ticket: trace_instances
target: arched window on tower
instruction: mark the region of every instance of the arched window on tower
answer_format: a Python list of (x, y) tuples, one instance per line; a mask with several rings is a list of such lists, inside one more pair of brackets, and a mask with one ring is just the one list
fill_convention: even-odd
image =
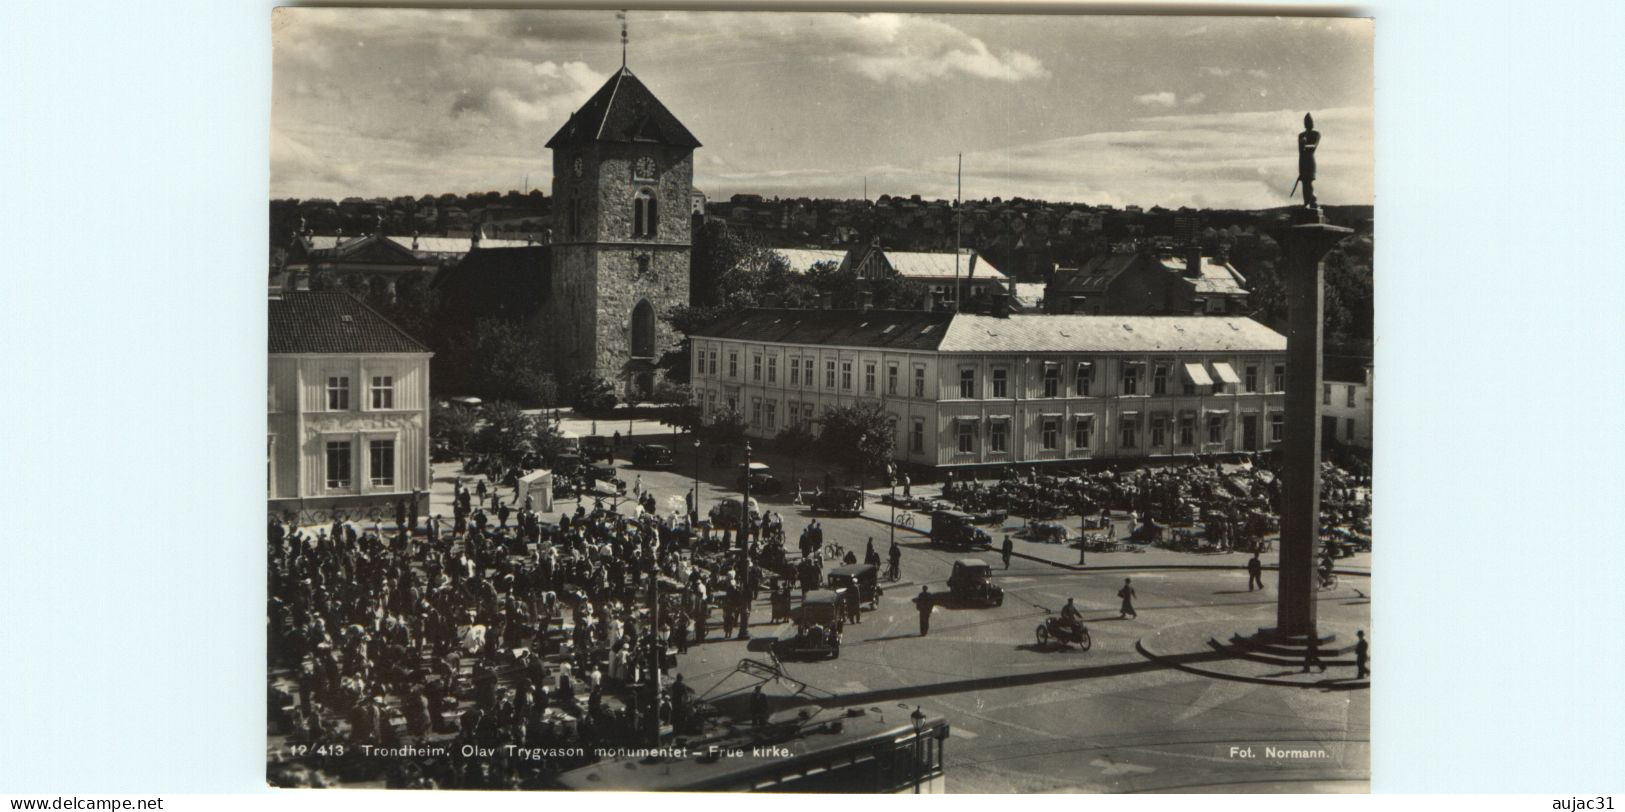
[(641, 189), (634, 198), (633, 205), (633, 237), (654, 237), (657, 231), (657, 203), (653, 192), (648, 189)]
[(655, 354), (655, 315), (653, 306), (646, 299), (640, 301), (633, 310), (631, 321), (632, 332), (631, 355), (636, 358), (653, 358)]

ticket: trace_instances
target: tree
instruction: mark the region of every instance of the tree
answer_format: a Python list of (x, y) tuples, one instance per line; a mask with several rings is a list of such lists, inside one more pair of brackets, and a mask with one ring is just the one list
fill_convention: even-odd
[(721, 448), (732, 448), (745, 443), (747, 426), (743, 415), (735, 409), (725, 409), (716, 414), (711, 421), (701, 429), (702, 440), (708, 445)]
[(481, 397), (496, 400), (513, 400), (527, 405), (548, 407), (558, 404), (558, 394), (556, 382), (547, 367), (549, 355), (546, 339), (521, 325), (497, 319), (481, 319), (474, 327), (469, 355), (468, 386)]
[(832, 409), (824, 414), (818, 445), (821, 456), (827, 461), (841, 465), (861, 479), (872, 473), (877, 474), (884, 473), (893, 456), (895, 443), (892, 417), (875, 404), (856, 404)]
[(478, 430), (478, 417), (470, 408), (457, 404), (442, 405), (434, 404), (431, 415), (431, 434), (437, 458), (461, 459), (465, 457)]
[(484, 424), (475, 435), (470, 446), (470, 451), (487, 459), (492, 465), (486, 471), (494, 476), (520, 466), (526, 457), (535, 451), (536, 421), (532, 416), (524, 414), (516, 403), (509, 401), (500, 401), (487, 405), (484, 412)]
[(700, 410), (691, 390), (687, 385), (663, 381), (657, 385), (653, 394), (655, 402), (661, 404), (660, 415), (660, 422), (675, 429), (691, 433), (695, 432), (701, 423)]
[(595, 372), (584, 371), (577, 373), (570, 378), (566, 385), (565, 397), (571, 407), (584, 414), (600, 414), (612, 410), (617, 402), (613, 387)]
[(797, 477), (797, 460), (816, 449), (818, 438), (804, 422), (793, 422), (777, 434), (774, 439), (774, 450), (790, 458), (791, 462), (791, 480), (799, 486), (799, 481)]

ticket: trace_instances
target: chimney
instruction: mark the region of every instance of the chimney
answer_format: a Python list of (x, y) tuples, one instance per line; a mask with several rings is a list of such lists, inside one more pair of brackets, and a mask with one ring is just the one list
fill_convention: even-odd
[(419, 231), (414, 230), (412, 237), (411, 250), (415, 251), (419, 250)]
[(925, 312), (934, 312), (936, 308), (936, 299), (934, 291), (927, 289), (924, 294), (923, 301), (923, 308)]
[(834, 294), (831, 292), (825, 292), (820, 294), (820, 308), (823, 310), (829, 310), (833, 309)]
[(1200, 244), (1193, 243), (1187, 246), (1186, 263), (1186, 272), (1188, 276), (1197, 277), (1201, 276), (1201, 266), (1202, 260)]
[(996, 286), (989, 289), (989, 314), (999, 318), (1008, 318), (1010, 314), (1009, 294), (1001, 288)]

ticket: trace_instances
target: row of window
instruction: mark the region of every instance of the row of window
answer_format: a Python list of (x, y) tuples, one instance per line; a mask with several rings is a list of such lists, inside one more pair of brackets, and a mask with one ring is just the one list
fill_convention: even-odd
[[(1009, 442), (1011, 421), (1007, 418), (993, 418), (988, 421), (988, 449), (990, 453), (1005, 453), (1010, 451)], [(962, 454), (977, 453), (978, 419), (956, 419), (957, 450)], [(1047, 451), (1059, 451), (1062, 419), (1057, 416), (1042, 418), (1039, 435), (1040, 449)], [(1073, 418), (1073, 451), (1087, 450), (1092, 447), (1094, 416), (1078, 416)], [(1195, 447), (1197, 423), (1195, 414), (1181, 414), (1175, 424), (1175, 447)], [(1123, 449), (1138, 449), (1141, 441), (1141, 425), (1138, 417), (1123, 417), (1120, 427), (1119, 447)], [(1169, 448), (1169, 422), (1166, 416), (1152, 415), (1148, 448)], [(1208, 415), (1206, 441), (1212, 445), (1225, 442), (1227, 415)], [(1280, 443), (1284, 435), (1284, 413), (1277, 412), (1270, 415), (1270, 443)], [(923, 433), (923, 419), (916, 417), (916, 431)], [(917, 452), (923, 444), (922, 439), (915, 443)]]
[[(351, 441), (327, 441), (325, 452), (326, 488), (331, 489), (344, 489), (353, 486), (353, 445)], [(375, 439), (368, 442), (370, 484), (375, 487), (388, 487), (395, 485), (395, 441), (391, 439)]]
[[(394, 387), (394, 376), (371, 376), (368, 390), (370, 410), (387, 410), (395, 408)], [(351, 385), (349, 376), (328, 376), (326, 387), (326, 411), (350, 411), (350, 397)]]
[[(1182, 395), (1227, 394), (1231, 385), (1239, 385), (1244, 393), (1259, 393), (1262, 373), (1259, 365), (1246, 365), (1243, 376), (1236, 380), (1228, 364), (1215, 364), (1215, 368), (1224, 370), (1215, 381), (1200, 363), (1187, 364), (1180, 383)], [(854, 361), (848, 360), (824, 359), (824, 389), (854, 391)], [(788, 357), (787, 386), (816, 387), (816, 358)], [(1130, 396), (1142, 394), (1145, 362), (1124, 361), (1116, 393)], [(751, 358), (750, 379), (755, 383), (778, 385), (778, 356), (753, 354)], [(1072, 396), (1104, 395), (1108, 392), (1095, 392), (1094, 362), (1077, 362), (1072, 379)], [(1045, 362), (1042, 380), (1042, 398), (1061, 397), (1065, 383), (1062, 365), (1057, 362)], [(988, 373), (988, 398), (1010, 398), (1011, 367), (995, 364)], [(1170, 362), (1151, 363), (1149, 395), (1168, 395), (1174, 365)], [(960, 367), (958, 397), (966, 399), (977, 398), (978, 372), (975, 366)], [(718, 376), (720, 350), (698, 351), (697, 372), (701, 375)], [(862, 392), (867, 395), (879, 394), (877, 361), (862, 362)], [(916, 399), (926, 397), (926, 364), (913, 365), (910, 395)], [(888, 361), (885, 371), (885, 395), (899, 395), (900, 364)], [(1272, 392), (1285, 391), (1286, 365), (1274, 364), (1270, 383)], [(729, 350), (726, 369), (728, 378), (739, 379), (739, 352)]]

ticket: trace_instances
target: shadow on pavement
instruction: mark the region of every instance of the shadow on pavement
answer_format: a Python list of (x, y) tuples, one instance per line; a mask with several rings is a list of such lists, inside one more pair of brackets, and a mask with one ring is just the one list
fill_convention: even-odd
[[(1190, 654), (1163, 658), (1164, 662), (1146, 660), (1104, 665), (1067, 668), (1033, 673), (963, 679), (846, 694), (822, 700), (817, 704), (828, 707), (907, 700), (965, 692), (1034, 685), (1065, 681), (1119, 676), (1169, 669), (1171, 665), (1229, 659), (1223, 652), (1198, 652)], [(1031, 643), (1017, 647), (1036, 649)]]

